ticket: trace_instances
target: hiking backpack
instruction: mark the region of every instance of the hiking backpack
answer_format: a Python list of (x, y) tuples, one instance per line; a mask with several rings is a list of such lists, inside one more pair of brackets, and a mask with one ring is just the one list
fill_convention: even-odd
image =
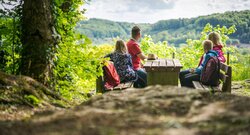
[(219, 85), (219, 81), (220, 67), (220, 62), (218, 58), (214, 56), (212, 57), (210, 57), (203, 69), (201, 73), (201, 83), (205, 85), (213, 86), (217, 86)]
[(105, 82), (104, 87), (106, 89), (110, 89), (114, 87), (115, 87), (120, 84), (120, 78), (117, 72), (113, 63), (114, 62), (110, 62), (109, 60), (108, 64), (103, 67), (104, 73), (104, 78)]

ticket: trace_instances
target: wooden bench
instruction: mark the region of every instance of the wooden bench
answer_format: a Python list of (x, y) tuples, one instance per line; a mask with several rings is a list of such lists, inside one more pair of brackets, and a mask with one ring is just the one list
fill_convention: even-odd
[(231, 89), (232, 77), (232, 67), (227, 65), (223, 63), (220, 63), (220, 73), (219, 78), (221, 83), (220, 85), (215, 87), (211, 86), (204, 85), (197, 81), (193, 81), (193, 86), (194, 84), (195, 89), (210, 90), (217, 92), (218, 91), (226, 92), (231, 93)]
[(105, 80), (104, 82), (104, 78), (105, 77), (101, 76), (97, 78), (96, 83), (96, 92), (99, 93), (103, 93), (108, 91), (117, 90), (123, 90), (129, 88), (133, 86), (133, 82), (121, 83), (117, 86), (109, 89), (105, 89), (104, 86)]

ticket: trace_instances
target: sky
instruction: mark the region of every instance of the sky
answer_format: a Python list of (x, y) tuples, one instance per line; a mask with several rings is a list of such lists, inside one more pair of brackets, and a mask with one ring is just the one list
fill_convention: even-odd
[(154, 23), (160, 20), (174, 19), (181, 18), (189, 18), (216, 13), (222, 13), (227, 11), (231, 11), (250, 10), (250, 0), (92, 0), (82, 7), (88, 10), (85, 15), (88, 18), (98, 18), (105, 19), (122, 22), (146, 23)]

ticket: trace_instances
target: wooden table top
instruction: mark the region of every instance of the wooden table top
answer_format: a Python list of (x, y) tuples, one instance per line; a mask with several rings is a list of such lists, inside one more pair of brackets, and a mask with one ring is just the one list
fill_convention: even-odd
[(158, 59), (156, 60), (150, 60), (146, 61), (145, 65), (144, 63), (144, 69), (145, 67), (146, 71), (166, 71), (181, 70), (179, 69), (183, 67), (179, 60), (177, 59)]

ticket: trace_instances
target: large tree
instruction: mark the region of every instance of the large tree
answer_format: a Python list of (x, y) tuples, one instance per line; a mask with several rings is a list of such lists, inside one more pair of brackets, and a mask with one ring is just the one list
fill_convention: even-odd
[(51, 56), (51, 51), (55, 43), (54, 35), (55, 33), (54, 26), (54, 22), (52, 8), (52, 0), (24, 0), (23, 8), (22, 25), (22, 40), (23, 48), (21, 56), (22, 56), (21, 61), (20, 70), (23, 75), (30, 76), (41, 82), (46, 83), (47, 79), (51, 72), (50, 62)]

